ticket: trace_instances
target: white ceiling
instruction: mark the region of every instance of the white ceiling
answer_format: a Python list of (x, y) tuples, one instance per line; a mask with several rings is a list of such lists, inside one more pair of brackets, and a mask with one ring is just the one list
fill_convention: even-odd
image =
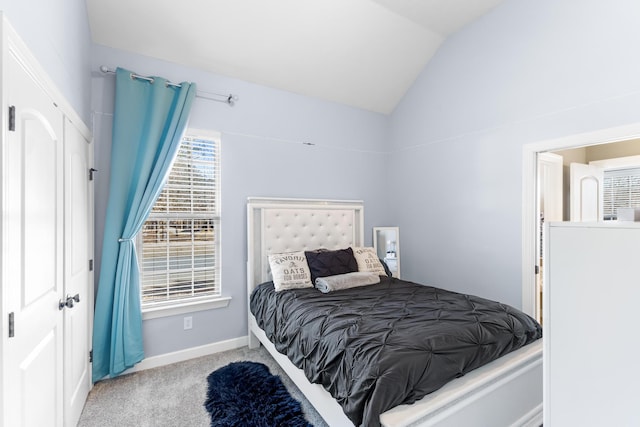
[(86, 0), (93, 41), (100, 44), (304, 95), (320, 98), (386, 114), (392, 111), (445, 38), (505, 0), (180, 0)]

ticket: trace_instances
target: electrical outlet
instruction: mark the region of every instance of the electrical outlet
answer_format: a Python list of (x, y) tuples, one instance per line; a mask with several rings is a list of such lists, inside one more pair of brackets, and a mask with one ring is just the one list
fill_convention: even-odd
[(192, 317), (190, 316), (186, 317), (184, 317), (184, 330), (187, 330), (192, 329), (193, 324), (192, 323)]

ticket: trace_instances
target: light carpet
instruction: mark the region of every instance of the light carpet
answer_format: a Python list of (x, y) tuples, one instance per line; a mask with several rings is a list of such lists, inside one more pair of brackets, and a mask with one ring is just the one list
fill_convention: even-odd
[(253, 350), (245, 347), (126, 375), (96, 383), (89, 395), (79, 422), (78, 427), (107, 427), (120, 426), (153, 427), (205, 427), (210, 425), (210, 418), (203, 405), (206, 398), (207, 384), (207, 376), (213, 371), (232, 362), (241, 361), (253, 361), (263, 363), (268, 366), (272, 374), (280, 377), (292, 396), (301, 403), (307, 420), (316, 427), (328, 427), (324, 421), (263, 347)]

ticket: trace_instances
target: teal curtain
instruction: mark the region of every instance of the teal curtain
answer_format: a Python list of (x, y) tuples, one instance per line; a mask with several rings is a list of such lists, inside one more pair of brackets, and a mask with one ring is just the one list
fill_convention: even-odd
[(144, 359), (142, 336), (142, 321), (140, 296), (139, 271), (134, 240), (160, 193), (178, 149), (187, 121), (196, 90), (195, 84), (183, 82), (179, 87), (168, 83), (166, 79), (155, 77), (150, 81), (134, 77), (130, 71), (118, 68), (116, 72), (116, 88), (113, 126), (110, 179), (99, 282), (96, 299), (93, 335), (93, 381), (95, 382), (108, 375), (115, 376)]

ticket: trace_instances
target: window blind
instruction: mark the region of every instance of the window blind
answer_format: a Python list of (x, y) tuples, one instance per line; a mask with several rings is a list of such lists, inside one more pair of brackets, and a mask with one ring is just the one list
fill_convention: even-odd
[(219, 240), (220, 226), (219, 187), (219, 142), (209, 139), (184, 137), (164, 187), (143, 227), (141, 235), (141, 298), (143, 308), (152, 306), (173, 304), (220, 295)]
[(640, 168), (627, 168), (629, 169), (610, 170), (604, 171), (603, 187), (603, 211), (605, 220), (613, 220), (617, 219), (617, 209), (631, 207), (636, 208), (640, 207)]

